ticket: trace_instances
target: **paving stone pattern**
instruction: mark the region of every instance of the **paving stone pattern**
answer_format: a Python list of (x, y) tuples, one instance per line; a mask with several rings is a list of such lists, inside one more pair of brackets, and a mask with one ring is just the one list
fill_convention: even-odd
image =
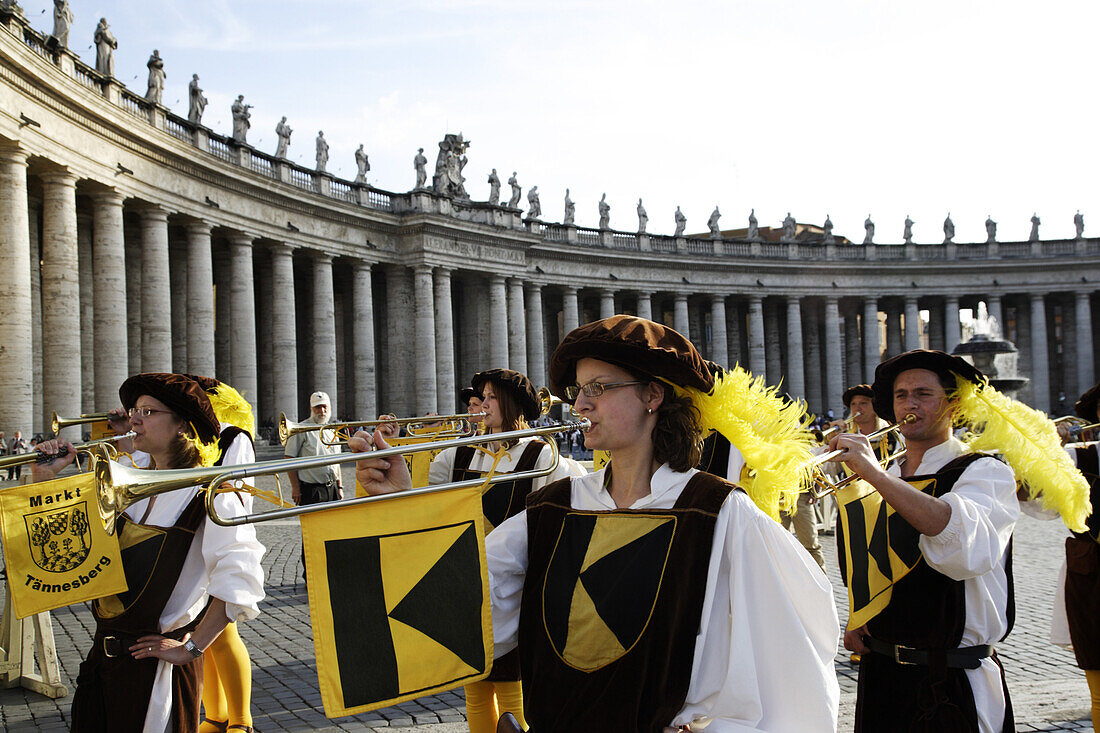
[[(263, 562), (268, 594), (259, 617), (240, 628), (253, 660), (253, 711), (258, 731), (346, 730), (367, 731), (402, 727), (426, 733), (456, 733), (466, 730), (462, 690), (431, 696), (368, 714), (331, 720), (324, 717), (317, 678), (306, 591), (302, 578), (300, 530), (293, 519), (256, 525), (259, 537), (268, 549)], [(1008, 640), (997, 646), (1007, 671), (1016, 714), (1017, 731), (1090, 731), (1087, 684), (1071, 653), (1047, 642), (1052, 598), (1063, 553), (1064, 528), (1058, 521), (1040, 522), (1022, 516), (1015, 535), (1016, 625)], [(6, 731), (66, 730), (74, 682), (81, 656), (89, 646), (94, 624), (87, 605), (55, 610), (53, 616), (59, 659), (70, 696), (55, 701), (19, 688), (0, 691), (0, 719)], [(842, 693), (839, 730), (851, 731), (857, 673), (842, 648), (835, 663)], [(846, 618), (847, 599), (836, 567), (833, 537), (821, 537), (842, 621)], [(353, 486), (351, 467), (345, 468), (346, 486)], [(262, 487), (274, 488), (269, 479), (259, 479)]]

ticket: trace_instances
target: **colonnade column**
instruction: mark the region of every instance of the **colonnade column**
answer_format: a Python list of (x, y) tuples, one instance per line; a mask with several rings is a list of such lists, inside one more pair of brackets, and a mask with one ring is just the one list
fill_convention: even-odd
[(172, 372), (188, 373), (187, 338), (187, 325), (190, 315), (187, 310), (189, 271), (186, 246), (174, 245), (170, 244), (169, 249), (170, 274), (171, 330), (170, 335)]
[(774, 306), (774, 302), (763, 308), (764, 322), (764, 341), (766, 378), (769, 384), (778, 385), (781, 381), (783, 376), (782, 367), (782, 350), (778, 309)]
[[(1079, 291), (1075, 294), (1076, 332), (1075, 330), (1077, 352), (1076, 357), (1077, 380), (1079, 392), (1083, 392), (1091, 387), (1094, 383), (1093, 338), (1091, 311), (1091, 293), (1087, 291)], [(1067, 395), (1067, 401), (1073, 401), (1073, 396)]]
[(885, 357), (889, 358), (903, 352), (903, 344), (899, 310), (895, 302), (889, 301), (884, 309), (886, 314), (886, 348)]
[(193, 221), (186, 226), (187, 248), (187, 313), (186, 326), (188, 371), (195, 374), (210, 375), (215, 374), (214, 341), (214, 300), (213, 265), (211, 243), (211, 225), (204, 221)]
[(251, 237), (243, 233), (234, 233), (229, 237), (230, 310), (232, 317), (229, 324), (230, 338), (230, 363), (231, 379), (230, 383), (252, 406), (254, 414), (258, 407), (257, 349), (253, 269), (253, 246)]
[(930, 349), (939, 350), (943, 350), (945, 343), (945, 315), (943, 305), (937, 302), (931, 302), (929, 308), (928, 344)]
[(945, 352), (951, 353), (960, 341), (959, 302), (959, 297), (952, 295), (945, 296), (944, 309), (945, 337)]
[(920, 348), (921, 342), (921, 334), (919, 310), (917, 296), (913, 295), (905, 296), (904, 349), (908, 351)]
[(837, 296), (826, 296), (825, 301), (825, 354), (827, 385), (825, 390), (826, 400), (825, 408), (840, 411), (842, 404), (842, 394), (844, 390), (842, 371), (842, 353), (840, 341), (839, 305)]
[[(31, 198), (29, 206), (29, 230), (31, 301), (30, 320), (32, 331), (32, 382), (33, 388), (32, 433), (46, 433), (44, 398), (43, 390), (38, 387), (44, 383), (43, 367), (42, 288), (41, 263), (42, 259), (41, 238), (42, 202), (41, 198)], [(140, 333), (136, 334), (140, 343)]]
[(232, 316), (231, 307), (231, 285), (232, 271), (230, 254), (228, 245), (214, 256), (214, 281), (216, 290), (215, 305), (215, 374), (220, 381), (230, 382), (232, 374), (232, 361), (230, 349)]
[[(274, 361), (279, 365), (273, 371), (273, 413), (284, 412), (291, 421), (298, 421), (298, 371), (297, 356), (295, 283), (293, 263), (293, 248), (284, 244), (275, 244), (269, 248), (271, 263), (272, 302), (271, 319), (272, 330), (271, 347)], [(193, 351), (189, 343), (189, 358), (193, 358)]]
[[(79, 415), (81, 406), (81, 360), (80, 356), (79, 269), (75, 191), (75, 176), (67, 171), (43, 173), (42, 277), (43, 398), (45, 410), (65, 415)], [(75, 426), (61, 431), (61, 437), (79, 442), (80, 428)]]
[(454, 413), (457, 404), (453, 312), (451, 270), (444, 268), (436, 268), (434, 276), (434, 297), (437, 379), (436, 383), (437, 395), (437, 410), (443, 414)]
[[(360, 260), (355, 260), (353, 267), (353, 352), (355, 394), (354, 399), (354, 414), (357, 419), (370, 419), (378, 414), (377, 405), (375, 351), (375, 336), (371, 263)], [(451, 289), (448, 274), (447, 292)]]
[(639, 291), (637, 294), (637, 315), (648, 320), (652, 320), (652, 293), (645, 291)]
[(505, 280), (503, 276), (494, 274), (489, 277), (489, 319), (490, 323), (489, 336), (490, 349), (489, 353), (490, 363), (484, 368), (503, 368), (508, 366), (509, 360), (509, 351), (507, 301)]
[(0, 402), (0, 429), (6, 430), (9, 439), (16, 429), (29, 432), (33, 407), (32, 366), (32, 339), (31, 324), (27, 316), (31, 311), (29, 227), (27, 179), (27, 153), (18, 147), (0, 148), (0, 241), (9, 244), (0, 248), (0, 270), (7, 275), (0, 279), (0, 342), (4, 348), (0, 350), (0, 392), (5, 396)]
[(523, 281), (514, 278), (507, 281), (508, 356), (509, 360), (508, 367), (516, 371), (526, 374), (527, 368), (526, 322), (524, 315), (524, 304)]
[(804, 370), (805, 378), (806, 400), (811, 411), (819, 413), (824, 410), (823, 385), (823, 374), (820, 338), (820, 309), (816, 298), (809, 303), (803, 319), (804, 325), (803, 335), (804, 341), (805, 366)]
[(762, 295), (750, 295), (749, 300), (748, 333), (749, 361), (749, 371), (755, 376), (766, 378), (766, 366), (764, 325)]
[(1032, 366), (1031, 382), (1032, 390), (1032, 405), (1035, 409), (1048, 413), (1050, 406), (1050, 395), (1047, 334), (1044, 293), (1030, 293), (1031, 346)]
[(414, 266), (414, 292), (415, 374), (414, 391), (415, 413), (421, 415), (436, 411), (437, 395), (435, 312), (435, 298), (432, 267), (425, 264)]
[(741, 341), (741, 334), (744, 324), (741, 308), (739, 302), (735, 301), (727, 303), (726, 327), (727, 331), (727, 342), (730, 366), (740, 363), (742, 358)]
[[(318, 253), (312, 259), (313, 279), (313, 370), (314, 384), (309, 386), (309, 392), (325, 391), (331, 399), (330, 412), (334, 420), (341, 414), (338, 410), (336, 354), (335, 307), (332, 267), (333, 257), (326, 253)], [(236, 308), (234, 314), (236, 321)]]
[[(93, 194), (93, 233), (94, 243), (92, 267), (94, 272), (93, 299), (96, 324), (94, 330), (94, 353), (102, 357), (94, 361), (95, 411), (105, 411), (118, 406), (118, 389), (129, 374), (127, 355), (127, 272), (124, 239), (123, 196), (114, 189)], [(192, 313), (192, 320), (199, 318)]]
[(542, 385), (547, 384), (547, 372), (545, 351), (546, 347), (542, 291), (542, 285), (529, 283), (525, 289), (526, 303), (525, 307), (527, 322), (527, 375), (535, 385)]
[(711, 298), (711, 323), (712, 327), (711, 342), (711, 357), (713, 361), (724, 367), (730, 367), (726, 321), (726, 308), (724, 296), (714, 294)]
[[(141, 299), (141, 368), (143, 372), (171, 372), (171, 288), (169, 272), (168, 230), (167, 213), (159, 207), (149, 206), (141, 209), (141, 256), (142, 260)], [(250, 292), (252, 285), (252, 272), (249, 268), (247, 275)]]
[(804, 398), (806, 390), (803, 346), (802, 323), (800, 300), (798, 296), (788, 295), (786, 299), (787, 313), (787, 347), (788, 355), (787, 378), (787, 387), (786, 392), (794, 398)]
[(81, 413), (95, 412), (94, 347), (95, 317), (93, 295), (94, 286), (92, 229), (93, 224), (91, 215), (77, 213), (77, 230), (80, 302), (79, 307), (81, 361)]
[(673, 328), (687, 338), (689, 338), (689, 334), (690, 326), (687, 300), (688, 296), (682, 293), (676, 293), (674, 303), (674, 323)]
[(600, 289), (600, 318), (605, 319), (610, 317), (615, 314), (615, 310), (614, 291), (607, 289)]
[(860, 340), (860, 332), (858, 320), (858, 308), (853, 302), (844, 316), (845, 379), (843, 387), (847, 387), (862, 382), (862, 354)]
[(383, 376), (384, 400), (380, 406), (381, 411), (390, 412), (397, 415), (409, 415), (408, 402), (408, 365), (405, 356), (413, 351), (408, 341), (407, 320), (411, 307), (408, 301), (408, 279), (406, 269), (398, 264), (386, 269), (387, 304), (386, 349), (387, 360), (383, 361)]
[(578, 288), (568, 286), (563, 288), (563, 313), (562, 317), (563, 323), (564, 336), (579, 326), (579, 301)]

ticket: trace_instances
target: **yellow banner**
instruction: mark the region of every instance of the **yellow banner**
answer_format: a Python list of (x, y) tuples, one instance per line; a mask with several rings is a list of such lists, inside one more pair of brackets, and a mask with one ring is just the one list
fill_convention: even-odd
[(86, 472), (74, 476), (0, 490), (0, 527), (10, 590), (16, 617), (23, 618), (40, 612), (127, 591), (127, 587), (117, 538), (107, 533), (100, 518), (92, 474)]
[(492, 634), (480, 486), (420, 496), (405, 496), (353, 507), (336, 507), (301, 516), (310, 610), (322, 699), (327, 717), (338, 717), (366, 712), (477, 681), (487, 675), (492, 661)]
[[(865, 624), (889, 605), (894, 584), (915, 568), (921, 557), (918, 543), (919, 533), (887, 504), (873, 487), (863, 481), (856, 481), (836, 493), (839, 512), (842, 550), (845, 555), (845, 572), (849, 598), (849, 612), (848, 629), (855, 629)], [(934, 495), (935, 479), (909, 482), (917, 489)]]

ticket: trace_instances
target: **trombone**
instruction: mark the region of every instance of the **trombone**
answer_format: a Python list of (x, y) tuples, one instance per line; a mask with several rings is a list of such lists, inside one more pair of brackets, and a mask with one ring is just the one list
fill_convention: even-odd
[[(414, 446), (401, 446), (364, 453), (345, 453), (275, 460), (229, 467), (223, 466), (162, 470), (145, 470), (124, 466), (112, 460), (95, 457), (92, 467), (95, 488), (101, 516), (109, 532), (114, 532), (114, 518), (133, 502), (163, 493), (206, 483), (206, 508), (211, 520), (222, 526), (232, 526), (293, 517), (321, 510), (346, 507), (399, 496), (409, 496), (550, 475), (557, 467), (561, 457), (555, 440), (546, 441), (552, 450), (553, 459), (547, 468), (518, 472), (495, 474), (487, 478), (477, 478), (418, 488), (392, 494), (356, 498), (333, 503), (314, 504), (226, 518), (218, 515), (214, 502), (219, 486), (251, 477), (353, 462), (370, 458), (382, 458), (489, 442), (516, 440), (529, 437), (540, 437), (575, 428), (577, 424), (566, 424), (420, 443)], [(580, 428), (586, 432), (591, 425), (587, 419), (581, 419)]]
[(109, 413), (105, 412), (101, 413), (83, 414), (75, 418), (59, 416), (58, 412), (54, 411), (51, 418), (51, 428), (54, 435), (59, 434), (62, 429), (77, 425), (95, 422), (105, 421), (109, 419)]
[(1051, 420), (1055, 425), (1068, 424), (1070, 437), (1078, 437), (1087, 431), (1100, 428), (1100, 422), (1089, 423), (1084, 419), (1075, 415), (1068, 415)]
[[(830, 494), (834, 494), (842, 488), (857, 480), (859, 476), (855, 474), (850, 475), (836, 482), (831, 481), (817, 468), (822, 464), (835, 459), (844, 453), (845, 449), (837, 449), (814, 457), (810, 464), (813, 469), (813, 484), (810, 488), (811, 501), (816, 501)], [(886, 426), (867, 435), (868, 441), (873, 442), (883, 439), (890, 435), (899, 431), (901, 426), (913, 423), (918, 419), (914, 414), (906, 414), (900, 422)], [(906, 450), (903, 444), (895, 451), (880, 461), (884, 466), (906, 454)]]
[(814, 430), (813, 434), (818, 443), (824, 445), (831, 441), (831, 439), (841, 432), (841, 427), (845, 428), (847, 432), (851, 432), (854, 428), (856, 419), (862, 415), (862, 412), (858, 412), (845, 419), (843, 425), (834, 425), (824, 430)]

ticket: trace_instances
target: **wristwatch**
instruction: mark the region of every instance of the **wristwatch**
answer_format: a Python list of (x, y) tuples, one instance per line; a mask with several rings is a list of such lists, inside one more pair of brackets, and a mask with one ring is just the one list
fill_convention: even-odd
[(204, 651), (196, 646), (191, 639), (184, 642), (183, 647), (187, 652), (191, 654), (193, 658), (197, 659), (203, 656)]

